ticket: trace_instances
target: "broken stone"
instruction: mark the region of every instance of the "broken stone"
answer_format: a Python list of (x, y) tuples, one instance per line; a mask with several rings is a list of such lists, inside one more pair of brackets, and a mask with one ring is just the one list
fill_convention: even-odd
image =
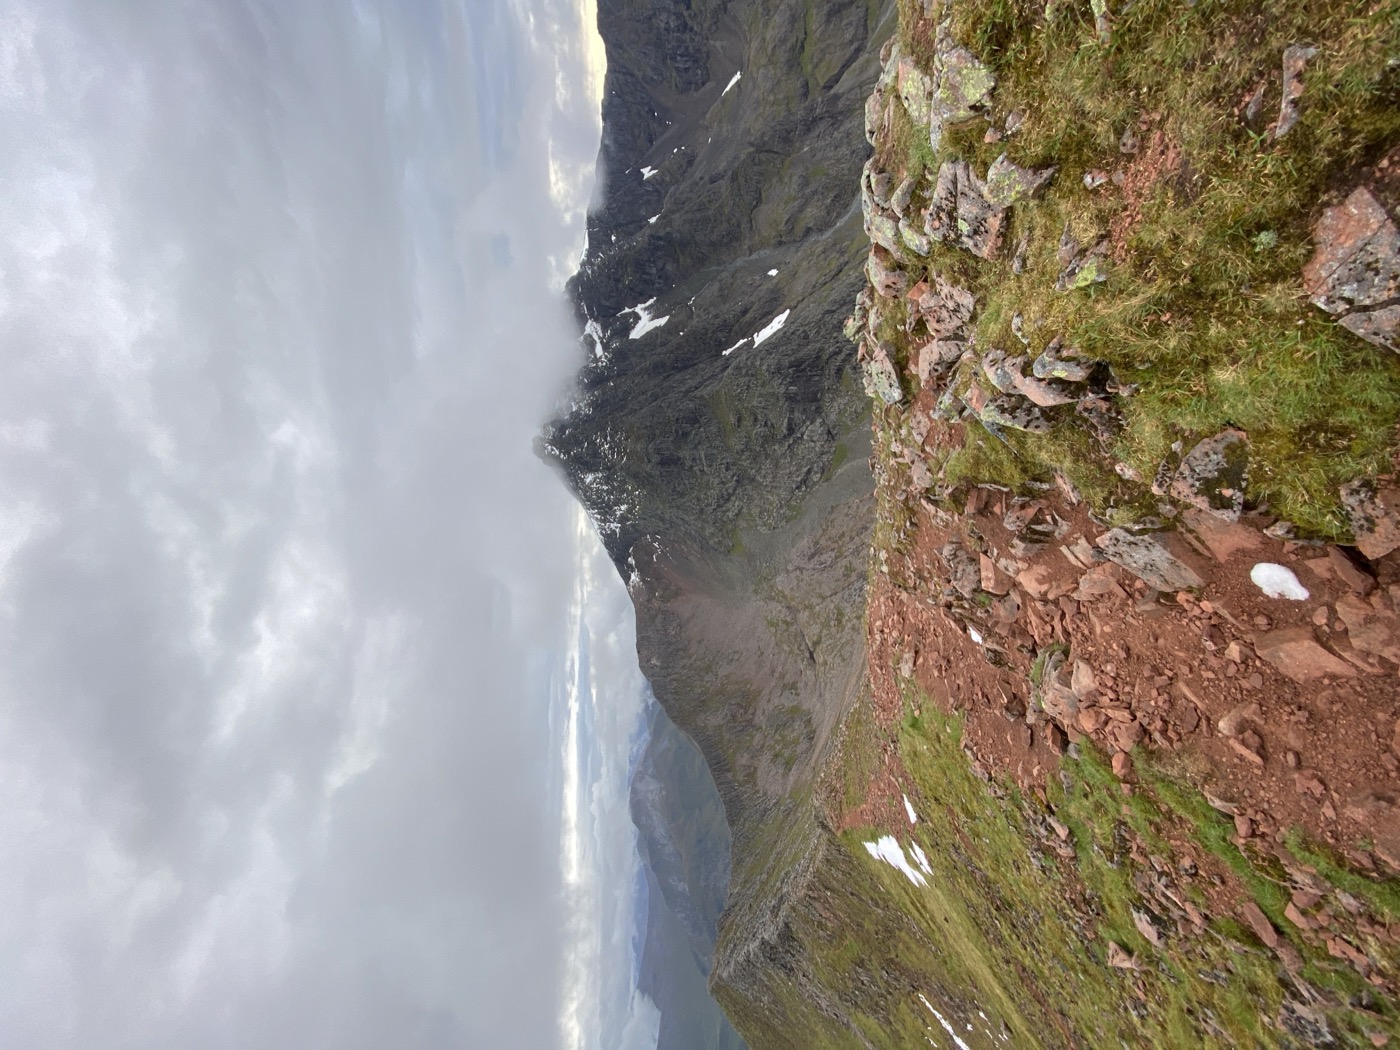
[(932, 113), (933, 80), (921, 70), (913, 57), (900, 55), (896, 61), (894, 83), (895, 90), (911, 121), (919, 127), (929, 123)]
[(1036, 378), (1044, 380), (1055, 379), (1071, 382), (1081, 382), (1088, 379), (1094, 369), (1094, 363), (1077, 359), (1077, 352), (1073, 347), (1061, 351), (1061, 339), (1055, 338), (1032, 363), (1032, 373)]
[(871, 286), (877, 294), (886, 298), (896, 298), (903, 295), (908, 288), (908, 277), (887, 254), (879, 250), (872, 248), (866, 263), (866, 274)]
[(995, 75), (968, 50), (955, 44), (945, 28), (940, 27), (935, 41), (934, 74), (930, 103), (929, 140), (934, 151), (939, 150), (944, 129), (975, 117), (988, 100), (996, 83)]
[(1108, 558), (1159, 591), (1175, 591), (1201, 587), (1204, 583), (1193, 570), (1170, 553), (1159, 539), (1151, 535), (1137, 536), (1119, 527), (1100, 536), (1095, 543)]
[(997, 566), (994, 560), (984, 554), (979, 556), (980, 581), (981, 589), (991, 594), (1004, 595), (1010, 591), (1010, 582)]
[(1125, 780), (1132, 776), (1132, 758), (1126, 751), (1120, 750), (1114, 754), (1111, 760), (1111, 768), (1114, 776), (1120, 780)]
[[(1056, 290), (1062, 292), (1081, 289), (1107, 280), (1106, 264), (1107, 240), (1102, 240), (1093, 247), (1084, 253), (1073, 255), (1056, 282)], [(1062, 252), (1065, 244), (1062, 240)]]
[(877, 399), (888, 405), (898, 404), (904, 396), (898, 372), (884, 347), (877, 347), (863, 364), (865, 391), (873, 399)]
[(964, 597), (971, 598), (980, 589), (981, 575), (979, 563), (960, 543), (955, 541), (947, 544), (940, 550), (939, 554), (949, 571), (950, 584)]
[(1211, 513), (1227, 521), (1237, 521), (1243, 507), (1244, 493), (1248, 478), (1248, 446), (1246, 433), (1233, 429), (1229, 429), (1198, 443), (1183, 459), (1170, 486), (1170, 493), (1174, 498)]
[(940, 166), (929, 208), (925, 218), (925, 232), (934, 241), (960, 246), (984, 259), (992, 259), (999, 249), (1006, 211), (989, 203), (984, 194), (984, 185), (964, 160), (948, 160)]
[(1235, 554), (1256, 549), (1263, 543), (1258, 532), (1246, 525), (1224, 520), (1213, 512), (1209, 513), (1195, 507), (1186, 507), (1181, 514), (1181, 519), (1217, 560), (1223, 563)]
[(1316, 641), (1311, 627), (1300, 626), (1263, 632), (1256, 635), (1254, 644), (1257, 655), (1294, 681), (1307, 682), (1325, 676), (1354, 677), (1357, 672), (1350, 665), (1327, 650)]
[(1240, 733), (1245, 722), (1251, 720), (1258, 720), (1262, 715), (1262, 711), (1259, 705), (1253, 701), (1249, 703), (1238, 705), (1218, 720), (1217, 727), (1221, 735), (1227, 737), (1234, 737)]
[(1108, 174), (1104, 171), (1095, 169), (1086, 172), (1082, 180), (1085, 187), (1090, 190), (1095, 189), (1109, 180)]
[(1020, 167), (1009, 160), (1007, 154), (1003, 153), (989, 166), (983, 190), (983, 194), (988, 203), (998, 208), (1007, 208), (1014, 204), (1037, 197), (1053, 177), (1057, 169), (1053, 166), (1039, 170)]
[(1303, 93), (1303, 73), (1307, 62), (1317, 54), (1316, 48), (1297, 45), (1291, 45), (1284, 50), (1282, 62), (1283, 88), (1279, 119), (1274, 132), (1275, 139), (1281, 139), (1295, 126), (1300, 114), (1300, 100)]
[(1021, 398), (1012, 396), (1002, 396), (985, 405), (977, 414), (980, 421), (990, 429), (994, 427), (1004, 427), (1034, 434), (1047, 433), (1050, 428), (1050, 423), (1035, 406), (1026, 404)]
[(901, 218), (898, 223), (898, 230), (901, 241), (908, 249), (921, 256), (927, 256), (932, 249), (932, 243), (929, 237), (906, 218)]
[(1368, 342), (1400, 353), (1400, 306), (1393, 302), (1400, 293), (1400, 231), (1383, 207), (1366, 187), (1357, 187), (1343, 203), (1325, 210), (1314, 231), (1315, 253), (1302, 272), (1304, 288), (1313, 303), (1330, 313), (1342, 315), (1340, 323)]
[(1137, 153), (1140, 145), (1138, 136), (1130, 125), (1123, 133), (1119, 141), (1119, 149), (1122, 154), (1129, 155)]
[(1336, 601), (1336, 611), (1346, 626), (1348, 639), (1353, 647), (1400, 665), (1400, 620), (1394, 613), (1366, 602), (1354, 595), (1347, 594)]
[(935, 275), (931, 286), (915, 300), (915, 305), (934, 339), (951, 339), (963, 334), (974, 310), (976, 301), (972, 293), (946, 280), (940, 275)]
[(1162, 932), (1158, 925), (1149, 914), (1142, 910), (1133, 907), (1131, 912), (1136, 929), (1152, 946), (1160, 948), (1164, 942)]
[(1369, 559), (1378, 560), (1400, 546), (1400, 489), (1390, 484), (1382, 487), (1366, 479), (1359, 479), (1342, 486), (1341, 493), (1342, 502), (1350, 518), (1358, 549)]
[(1016, 575), (1016, 583), (1023, 588), (1030, 597), (1039, 599), (1047, 596), (1053, 580), (1053, 574), (1047, 566), (1030, 566)]
[(902, 249), (902, 240), (900, 233), (898, 220), (881, 212), (875, 212), (865, 222), (865, 232), (872, 242), (897, 256)]
[(1098, 683), (1092, 667), (1085, 660), (1076, 660), (1072, 671), (1070, 687), (1076, 698), (1082, 702), (1090, 699), (1098, 693)]
[(1327, 553), (1327, 562), (1339, 578), (1350, 587), (1353, 592), (1363, 597), (1372, 593), (1377, 588), (1377, 581), (1373, 576), (1359, 568), (1345, 552), (1336, 546), (1329, 546)]
[(1137, 970), (1139, 966), (1135, 955), (1130, 954), (1115, 942), (1108, 941), (1107, 960), (1109, 966), (1116, 969), (1131, 970)]
[(1268, 918), (1254, 901), (1247, 901), (1241, 909), (1241, 916), (1263, 943), (1270, 948), (1276, 947), (1279, 942), (1279, 934)]

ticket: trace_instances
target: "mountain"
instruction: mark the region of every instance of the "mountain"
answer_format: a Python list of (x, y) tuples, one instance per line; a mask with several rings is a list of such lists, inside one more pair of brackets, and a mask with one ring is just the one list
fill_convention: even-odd
[[(569, 288), (591, 354), (571, 410), (545, 428), (539, 443), (591, 514), (636, 604), (640, 663), (668, 717), (697, 745), (714, 780), (732, 836), (732, 872), (709, 983), (753, 1047), (769, 1027), (782, 1028), (795, 959), (781, 961), (788, 915), (832, 840), (815, 804), (816, 780), (839, 726), (866, 686), (862, 623), (873, 508), (868, 404), (842, 324), (862, 286), (866, 249), (857, 187), (866, 156), (861, 114), (878, 72), (878, 45), (894, 28), (894, 5), (861, 0), (656, 3), (601, 0), (598, 23), (608, 54), (598, 202), (589, 218), (589, 250)], [(819, 997), (791, 1003), (790, 1035), (813, 1005)]]

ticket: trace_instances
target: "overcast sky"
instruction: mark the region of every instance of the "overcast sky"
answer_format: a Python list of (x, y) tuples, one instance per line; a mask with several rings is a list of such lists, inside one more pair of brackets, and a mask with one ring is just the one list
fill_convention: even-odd
[[(617, 931), (581, 920), (579, 882), (561, 892), (561, 746), (568, 747), (559, 674), (577, 639), (580, 562), (597, 556), (564, 489), (530, 454), (530, 440), (580, 359), (557, 288), (577, 260), (598, 135), (597, 47), (579, 0), (362, 0), (326, 4), (280, 0), (0, 0), (0, 757), (0, 1031), (10, 1047), (619, 1047), (618, 1025), (646, 1046), (647, 1013), (618, 986), (588, 992), (609, 1008), (570, 1007), (581, 960), (607, 965)], [(594, 573), (610, 604), (590, 614), (620, 668), (629, 643), (611, 575)], [(599, 771), (633, 724), (620, 707), (585, 765)]]

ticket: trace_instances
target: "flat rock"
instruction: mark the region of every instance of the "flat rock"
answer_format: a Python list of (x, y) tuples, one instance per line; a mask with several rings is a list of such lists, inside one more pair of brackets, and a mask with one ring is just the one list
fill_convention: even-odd
[(1373, 604), (1349, 593), (1336, 601), (1336, 610), (1347, 629), (1347, 636), (1353, 647), (1400, 665), (1400, 618), (1377, 602)]
[(872, 248), (866, 263), (866, 274), (871, 286), (877, 294), (886, 298), (896, 298), (904, 294), (908, 287), (908, 277), (887, 254)]
[(976, 301), (972, 293), (946, 280), (940, 275), (935, 275), (931, 285), (913, 302), (933, 337), (942, 340), (959, 338), (964, 334), (973, 313)]
[(1255, 635), (1254, 644), (1257, 655), (1294, 681), (1305, 683), (1325, 676), (1354, 677), (1356, 672), (1352, 666), (1329, 651), (1316, 641), (1311, 627), (1300, 626), (1263, 632)]
[(1183, 459), (1170, 486), (1170, 493), (1174, 498), (1211, 513), (1227, 521), (1237, 521), (1243, 507), (1244, 493), (1248, 478), (1248, 436), (1241, 430), (1228, 429), (1198, 443)]
[(1003, 153), (989, 167), (983, 190), (984, 197), (993, 207), (1006, 208), (1018, 202), (1032, 199), (1039, 195), (1052, 178), (1057, 170), (1054, 166), (1038, 170), (1020, 167), (1009, 160), (1007, 154)]
[(1314, 230), (1315, 252), (1302, 274), (1304, 288), (1315, 305), (1341, 318), (1340, 323), (1368, 342), (1400, 353), (1400, 306), (1393, 302), (1400, 293), (1400, 230), (1370, 190), (1363, 186), (1354, 190), (1342, 204), (1326, 209)]
[(1248, 900), (1241, 909), (1241, 916), (1263, 943), (1270, 948), (1276, 947), (1279, 942), (1279, 935), (1277, 930), (1256, 903)]
[(1000, 246), (1006, 211), (989, 203), (984, 194), (984, 185), (964, 160), (948, 160), (940, 166), (930, 204), (925, 217), (925, 231), (932, 241), (960, 246), (984, 259), (994, 258)]
[(1390, 553), (1400, 546), (1400, 489), (1392, 485), (1380, 486), (1366, 479), (1359, 479), (1341, 487), (1341, 500), (1350, 518), (1357, 546), (1368, 559), (1376, 560)]
[(1247, 525), (1229, 521), (1193, 506), (1188, 506), (1181, 512), (1181, 520), (1200, 540), (1217, 560), (1223, 563), (1238, 553), (1258, 550), (1264, 542), (1259, 532)]
[(1204, 582), (1192, 569), (1170, 553), (1159, 539), (1151, 535), (1135, 535), (1117, 527), (1099, 537), (1096, 544), (1106, 557), (1120, 565), (1155, 589), (1169, 592), (1200, 587)]
[(920, 348), (917, 355), (916, 371), (922, 385), (926, 385), (947, 372), (961, 357), (968, 345), (957, 340), (933, 339)]

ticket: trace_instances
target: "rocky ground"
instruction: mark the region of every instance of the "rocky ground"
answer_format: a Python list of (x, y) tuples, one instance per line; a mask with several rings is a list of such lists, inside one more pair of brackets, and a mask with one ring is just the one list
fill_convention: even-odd
[[(1234, 275), (1232, 288), (1166, 280), (1152, 230), (1236, 175), (1195, 136), (1193, 118), (1276, 163), (1291, 135), (1321, 147), (1336, 98), (1310, 104), (1319, 60), (1330, 77), (1361, 74), (1353, 42), (1263, 33), (1242, 11), (1215, 30), (1258, 49), (1234, 75), (1235, 96), (1206, 113), (1172, 108), (1172, 86), (1099, 127), (1097, 152), (1056, 154), (1067, 115), (997, 97), (1062, 4), (980, 13), (907, 4), (865, 117), (875, 155), (861, 179), (869, 281), (848, 324), (874, 404), (878, 519), (867, 627), (872, 687), (863, 788), (832, 802), (832, 820), (855, 836), (910, 828), (908, 725), (931, 713), (956, 719), (968, 768), (994, 798), (1027, 800), (1019, 816), (1073, 885), (1084, 853), (1110, 847), (1058, 809), (1081, 762), (1100, 761), (1127, 820), (1111, 824), (1132, 879), (1132, 936), (1115, 935), (1076, 890), (1069, 899), (1102, 967), (1135, 975), (1150, 954), (1174, 968), (1191, 940), (1212, 939), (1271, 954), (1281, 1005), (1250, 1032), (1194, 1015), (1195, 1037), (1242, 1045), (1387, 1045), (1395, 1035), (1400, 957), (1400, 505), (1395, 354), (1400, 331), (1400, 239), (1396, 219), (1397, 128), (1348, 131), (1371, 139), (1320, 161), (1287, 214), (1271, 212), (1268, 229), (1239, 231), (1241, 266), (1279, 249), (1295, 264)], [(1255, 330), (1281, 321), (1338, 347), (1327, 367), (1370, 369), (1375, 410), (1364, 420), (1320, 396), (1310, 419), (1230, 399), (1222, 369), (1287, 384), (1266, 351), (1240, 352)], [(1078, 48), (1101, 46), (1119, 71), (1164, 28), (1147, 12), (1133, 29), (1098, 2), (1078, 13)], [(1199, 373), (1112, 339), (1126, 311), (1143, 335), (1188, 326)], [(1355, 456), (1326, 458), (1312, 439), (1327, 430)], [(1347, 971), (1349, 994), (1322, 976)], [(1358, 6), (1353, 24), (1380, 16)], [(926, 792), (914, 806), (944, 805)], [(1233, 340), (1228, 361), (1211, 356)]]

